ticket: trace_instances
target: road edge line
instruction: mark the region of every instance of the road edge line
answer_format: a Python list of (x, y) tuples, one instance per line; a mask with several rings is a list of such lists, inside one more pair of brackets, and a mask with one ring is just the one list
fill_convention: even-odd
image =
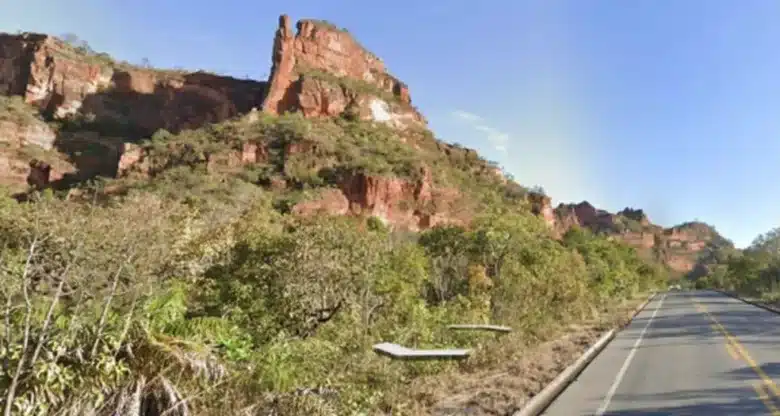
[(666, 295), (663, 295), (653, 311), (653, 312), (632, 347), (629, 353), (615, 377), (601, 405), (596, 412), (596, 416), (602, 416), (607, 410), (624, 377), (648, 330), (651, 326), (658, 312), (661, 308), (665, 299)]
[(780, 309), (777, 309), (768, 305), (767, 305), (749, 300), (742, 297), (737, 294), (734, 294), (727, 291), (716, 289), (709, 289), (713, 291), (727, 296), (741, 301), (748, 304), (752, 305), (776, 314), (780, 314)]
[[(539, 416), (565, 389), (604, 349), (622, 328), (613, 328), (603, 335), (592, 345), (572, 364), (567, 367), (560, 373), (538, 393), (531, 398), (519, 411), (515, 412), (512, 416)], [(653, 292), (645, 301), (636, 308), (629, 319), (629, 324), (655, 297), (658, 292)]]

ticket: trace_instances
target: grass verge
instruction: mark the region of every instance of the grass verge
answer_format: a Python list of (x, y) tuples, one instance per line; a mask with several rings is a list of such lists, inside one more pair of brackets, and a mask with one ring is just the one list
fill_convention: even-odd
[(578, 357), (603, 334), (613, 328), (625, 326), (630, 321), (637, 307), (648, 298), (648, 292), (622, 302), (613, 304), (596, 313), (591, 319), (564, 326), (556, 326), (532, 339), (524, 338), (517, 334), (509, 334), (480, 348), (459, 370), (418, 379), (389, 396), (396, 401), (392, 414), (415, 414), (450, 415), (457, 414), (480, 415), (506, 415), (520, 410), (527, 401), (539, 392)]

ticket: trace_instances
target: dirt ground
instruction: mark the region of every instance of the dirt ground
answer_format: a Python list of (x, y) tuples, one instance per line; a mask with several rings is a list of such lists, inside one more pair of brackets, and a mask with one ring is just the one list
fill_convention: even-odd
[(589, 322), (560, 329), (550, 336), (550, 340), (530, 347), (524, 347), (519, 339), (515, 344), (512, 339), (503, 340), (489, 350), (493, 356), (502, 358), (486, 365), (474, 364), (473, 368), (418, 380), (409, 389), (414, 403), (412, 413), (416, 415), (455, 416), (510, 415), (519, 410), (532, 397), (540, 391), (562, 371), (573, 362), (606, 331), (627, 324), (636, 309), (646, 298), (642, 297), (627, 302), (603, 312), (596, 318)]

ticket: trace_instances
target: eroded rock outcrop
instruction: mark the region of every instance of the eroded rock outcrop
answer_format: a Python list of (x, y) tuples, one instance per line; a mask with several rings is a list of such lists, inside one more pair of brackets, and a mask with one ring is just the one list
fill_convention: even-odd
[(149, 135), (161, 128), (176, 131), (225, 120), (261, 105), (265, 91), (265, 82), (245, 80), (199, 72), (164, 71), (134, 67), (116, 63), (105, 55), (79, 50), (57, 38), (43, 34), (25, 33), (20, 35), (0, 34), (0, 95), (19, 96), (51, 117), (87, 116), (90, 122), (106, 124), (113, 123), (124, 132), (133, 132), (140, 136)]
[(642, 210), (627, 208), (615, 214), (597, 208), (588, 202), (584, 201), (577, 204), (560, 204), (555, 208), (553, 221), (545, 218), (559, 236), (575, 226), (583, 227), (597, 233), (603, 234), (636, 248), (642, 256), (660, 261), (674, 271), (681, 273), (688, 273), (701, 266), (701, 262), (715, 246), (732, 245), (707, 224), (694, 222), (666, 228), (653, 224)]
[(645, 212), (641, 209), (635, 209), (627, 207), (621, 211), (616, 214), (637, 222), (643, 226), (651, 225), (649, 219)]
[(0, 97), (4, 100), (0, 101), (0, 184), (20, 192), (28, 186), (43, 187), (63, 178), (63, 176), (74, 171), (75, 167), (59, 157), (54, 149), (54, 145), (57, 138), (56, 134), (47, 124), (28, 113), (21, 102), (16, 102), (6, 97)]
[(528, 194), (527, 198), (530, 203), (532, 212), (544, 219), (547, 224), (552, 228), (556, 228), (556, 219), (555, 212), (552, 206), (550, 197), (540, 193), (532, 193), (534, 192)]
[(307, 117), (330, 116), (347, 116), (367, 120), (381, 121), (400, 128), (411, 126), (426, 126), (426, 120), (412, 105), (407, 86), (387, 72), (382, 61), (364, 48), (348, 33), (328, 23), (314, 20), (303, 20), (297, 23), (297, 33), (293, 34), (289, 16), (283, 15), (280, 19), (273, 46), (273, 63), (267, 95), (263, 104), (264, 111), (274, 114), (281, 114), (288, 111), (300, 111)]
[[(408, 87), (389, 73), (380, 59), (359, 44), (349, 33), (326, 22), (305, 19), (297, 23), (294, 33), (290, 18), (282, 15), (274, 38), (271, 74), (267, 82), (243, 80), (200, 72), (163, 71), (117, 63), (107, 56), (68, 44), (56, 38), (42, 34), (0, 35), (0, 95), (16, 96), (48, 117), (79, 122), (77, 130), (55, 132), (38, 118), (26, 123), (0, 118), (0, 135), (7, 144), (0, 152), (0, 183), (45, 187), (77, 169), (83, 178), (96, 174), (126, 176), (136, 173), (148, 177), (156, 170), (142, 147), (128, 142), (128, 138), (147, 137), (161, 128), (174, 132), (223, 121), (248, 112), (245, 123), (256, 123), (261, 116), (257, 110), (276, 115), (296, 111), (308, 118), (338, 117), (384, 122), (399, 130), (398, 140), (420, 152), (431, 145), (452, 162), (471, 170), (474, 175), (489, 173), (509, 188), (512, 184), (496, 166), (483, 164), (475, 151), (429, 139), (427, 144), (414, 136), (425, 131), (427, 121), (412, 105)], [(393, 227), (419, 231), (442, 223), (467, 223), (473, 214), (457, 189), (438, 187), (425, 167), (417, 179), (349, 172), (340, 175), (315, 198), (300, 202), (291, 209), (300, 216), (322, 211), (339, 215), (375, 216)], [(574, 226), (584, 227), (628, 243), (647, 255), (661, 260), (677, 271), (689, 271), (697, 266), (697, 259), (720, 237), (713, 231), (693, 223), (667, 229), (652, 224), (643, 211), (628, 208), (614, 215), (585, 202), (554, 207), (549, 196), (517, 189), (512, 193), (524, 195), (533, 212), (541, 217), (559, 237)], [(246, 165), (269, 163), (268, 138), (248, 141), (225, 152), (203, 155), (203, 162), (209, 171), (239, 171)], [(290, 141), (273, 151), (284, 153), (283, 166), (289, 158), (301, 154), (317, 168), (322, 166), (316, 140)], [(296, 184), (281, 171), (270, 179), (272, 190)], [(29, 148), (66, 153), (64, 158), (25, 154)]]
[(456, 206), (460, 199), (460, 193), (454, 189), (438, 189), (433, 187), (430, 173), (426, 170), (418, 181), (394, 177), (373, 176), (361, 174), (348, 175), (340, 180), (337, 188), (327, 189), (316, 199), (302, 202), (293, 207), (293, 212), (300, 215), (311, 215), (317, 213), (323, 213), (333, 215), (354, 215), (368, 217), (376, 217), (391, 227), (415, 231), (432, 227), (441, 224), (465, 224), (469, 216), (465, 211), (457, 211)]

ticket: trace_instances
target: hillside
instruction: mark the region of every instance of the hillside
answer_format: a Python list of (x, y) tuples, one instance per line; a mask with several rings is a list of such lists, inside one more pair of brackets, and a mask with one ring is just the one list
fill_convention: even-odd
[[(273, 65), (268, 82), (236, 79), (202, 72), (191, 73), (143, 68), (112, 60), (108, 55), (93, 52), (87, 44), (73, 45), (42, 34), (0, 35), (0, 59), (10, 63), (0, 75), (0, 92), (13, 98), (2, 103), (4, 116), (0, 129), (8, 137), (0, 182), (21, 190), (27, 186), (63, 188), (97, 175), (113, 177), (145, 169), (147, 176), (160, 174), (160, 167), (150, 167), (141, 160), (173, 156), (133, 145), (163, 129), (165, 135), (222, 122), (233, 138), (209, 128), (175, 139), (183, 147), (189, 139), (214, 148), (200, 149), (199, 161), (216, 170), (220, 163), (235, 171), (237, 165), (267, 172), (260, 182), (299, 189), (327, 187), (294, 208), (303, 214), (321, 210), (341, 214), (349, 213), (373, 215), (393, 224), (416, 230), (444, 222), (464, 223), (475, 212), (474, 199), (461, 190), (465, 187), (488, 187), (524, 200), (561, 236), (575, 224), (618, 239), (636, 247), (645, 258), (659, 260), (678, 274), (691, 272), (706, 255), (709, 242), (730, 244), (706, 224), (684, 224), (667, 229), (652, 224), (641, 210), (628, 209), (612, 215), (585, 202), (549, 207), (549, 197), (525, 197), (526, 189), (504, 178), (499, 167), (480, 158), (474, 151), (436, 140), (427, 128), (425, 119), (412, 105), (408, 86), (387, 72), (382, 61), (359, 44), (350, 34), (328, 23), (309, 19), (298, 23), (296, 35), (288, 17), (282, 15), (273, 44)], [(272, 120), (256, 113), (240, 122), (235, 118), (254, 109), (273, 115), (295, 112), (290, 121)], [(378, 121), (388, 127), (370, 131), (359, 121)], [(295, 125), (281, 137), (268, 131)], [(35, 110), (50, 121), (48, 126), (34, 117)], [(178, 162), (167, 161), (165, 169)]]
[[(281, 16), (272, 47), (273, 67), (268, 81), (243, 80), (202, 72), (154, 69), (117, 61), (82, 44), (41, 34), (0, 35), (0, 182), (8, 191), (0, 201), (0, 241), (5, 269), (4, 357), (13, 371), (1, 373), (0, 383), (7, 392), (5, 406), (30, 410), (56, 409), (76, 414), (138, 414), (141, 405), (152, 415), (178, 404), (177, 414), (436, 414), (454, 406), (479, 414), (505, 413), (517, 408), (602, 331), (624, 321), (628, 311), (651, 289), (665, 284), (671, 271), (684, 274), (709, 261), (713, 247), (729, 246), (711, 227), (696, 222), (666, 229), (653, 225), (642, 212), (628, 209), (611, 215), (586, 204), (551, 206), (550, 198), (520, 185), (474, 151), (437, 139), (419, 110), (412, 105), (410, 87), (389, 73), (381, 59), (361, 46), (351, 34), (326, 21), (302, 20), (293, 29), (289, 17)], [(391, 363), (371, 352), (370, 346), (379, 340), (420, 347), (471, 346), (482, 353), (465, 363)], [(516, 329), (505, 338), (447, 332), (446, 323), (502, 323)], [(492, 372), (502, 374), (501, 390), (479, 381)]]
[(598, 234), (604, 235), (625, 243), (637, 249), (640, 255), (645, 259), (660, 262), (668, 267), (676, 278), (691, 275), (697, 276), (707, 273), (707, 267), (716, 263), (715, 257), (735, 250), (733, 243), (722, 236), (711, 225), (700, 222), (689, 222), (666, 228), (653, 224), (645, 213), (640, 209), (627, 208), (614, 214), (596, 208), (586, 201), (577, 204), (561, 204), (552, 211), (547, 222), (560, 233), (564, 233), (574, 226), (587, 228)]

